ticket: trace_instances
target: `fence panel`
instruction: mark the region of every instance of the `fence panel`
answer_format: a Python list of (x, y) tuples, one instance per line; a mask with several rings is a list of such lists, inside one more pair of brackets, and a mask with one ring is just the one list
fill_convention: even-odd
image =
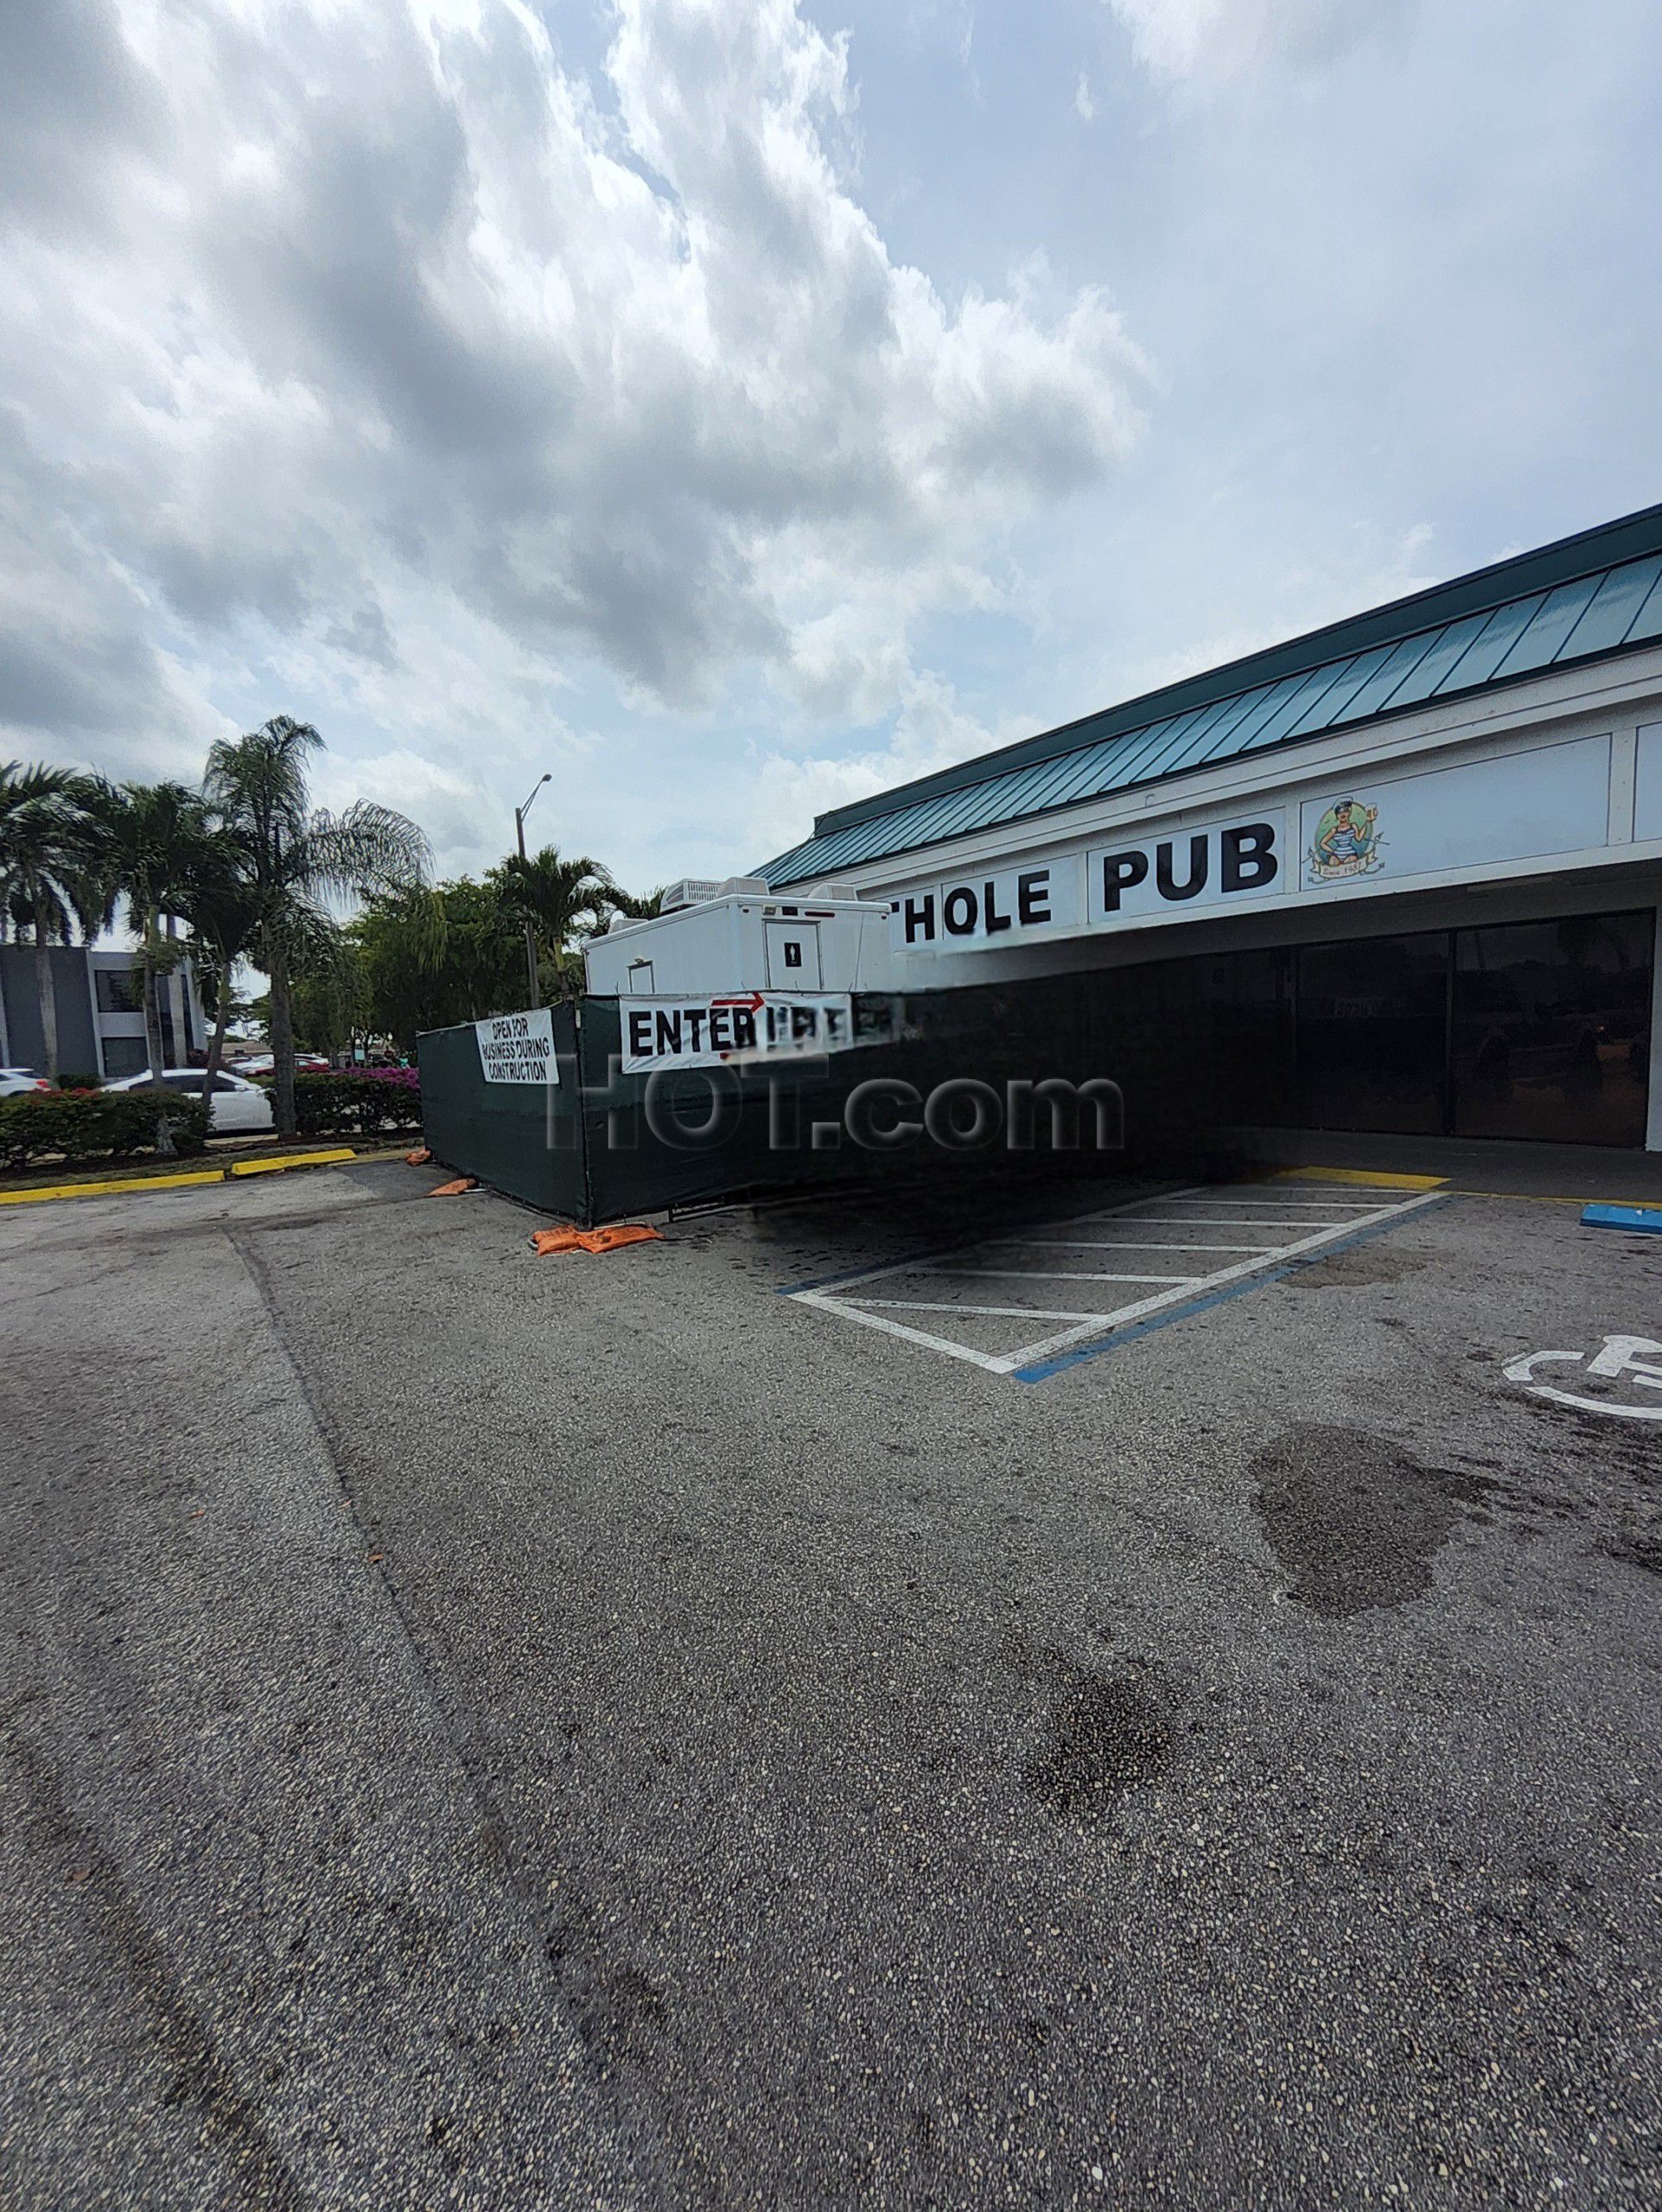
[(557, 1084), (487, 1081), (474, 1024), (424, 1033), (418, 1039), (424, 1137), (436, 1159), (539, 1210), (585, 1221), (589, 1217), (578, 1066), (576, 1009), (564, 1004), (551, 1010)]

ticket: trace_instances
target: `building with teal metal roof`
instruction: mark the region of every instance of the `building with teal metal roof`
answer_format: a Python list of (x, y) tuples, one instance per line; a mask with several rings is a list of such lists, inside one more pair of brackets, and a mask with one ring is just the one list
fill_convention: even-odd
[(1433, 702), (1471, 698), (1539, 676), (1624, 655), (1662, 639), (1662, 505), (1457, 579), (819, 817), (812, 836), (756, 871), (778, 890), (978, 831), (1058, 813), (1092, 799), (1172, 781), (1221, 761), (1297, 747), (1320, 736), (1404, 715)]
[(1295, 1126), (1536, 1138), (1662, 1147), (1657, 942), (1662, 897), (1662, 507), (1652, 506), (819, 817), (810, 836), (759, 869), (779, 914), (811, 937), (815, 900), (876, 900), (888, 909), (889, 984), (906, 992), (1071, 974), (1101, 1003), (1234, 1009), (1232, 1052), (1264, 1071), (1259, 1119)]

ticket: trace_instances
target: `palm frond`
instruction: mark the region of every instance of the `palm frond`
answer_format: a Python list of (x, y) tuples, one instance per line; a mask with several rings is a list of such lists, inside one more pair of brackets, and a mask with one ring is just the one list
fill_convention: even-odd
[(627, 919), (645, 919), (657, 917), (660, 911), (665, 887), (659, 887), (645, 896), (634, 896), (615, 887), (607, 893), (606, 904), (611, 914)]
[(309, 819), (296, 873), (307, 889), (366, 897), (376, 893), (397, 893), (414, 889), (424, 882), (431, 855), (425, 835), (404, 815), (372, 802), (358, 800), (337, 815), (320, 809)]
[(341, 939), (340, 925), (322, 902), (302, 895), (291, 895), (264, 925), (263, 940), (267, 951), (281, 950), (292, 973), (327, 970), (338, 961)]
[(15, 761), (0, 766), (0, 913), (16, 914), (21, 901), (35, 930), (68, 942), (72, 919), (90, 937), (97, 931), (104, 903), (95, 863), (95, 830), (86, 803), (91, 785), (74, 772), (39, 764), (28, 766)]
[(148, 915), (185, 912), (194, 881), (216, 856), (216, 833), (201, 794), (177, 782), (111, 784), (99, 780), (87, 785), (86, 810), (91, 828), (88, 838), (89, 873), (99, 887), (106, 912), (118, 900), (125, 903), (134, 927), (143, 927)]
[(487, 880), (496, 891), (508, 916), (519, 923), (529, 922), (540, 940), (556, 953), (595, 922), (618, 889), (606, 868), (587, 856), (564, 859), (554, 847), (546, 847), (526, 859), (513, 856), (489, 872)]
[(209, 750), (203, 785), (204, 796), (227, 829), (244, 841), (263, 880), (275, 875), (283, 855), (306, 836), (309, 807), (308, 772), (310, 758), (324, 742), (314, 726), (280, 715), (239, 739), (217, 741)]

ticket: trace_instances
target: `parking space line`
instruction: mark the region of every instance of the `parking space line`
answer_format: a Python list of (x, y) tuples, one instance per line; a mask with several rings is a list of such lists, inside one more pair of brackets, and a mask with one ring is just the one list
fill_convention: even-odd
[(1141, 1220), (1155, 1225), (1212, 1225), (1232, 1227), (1257, 1226), (1277, 1228), (1334, 1228), (1358, 1225), (1353, 1223), (1329, 1218), (1305, 1217), (1297, 1218), (1237, 1217), (1205, 1215), (1162, 1216), (1144, 1215)]
[[(914, 1328), (889, 1318), (885, 1313), (870, 1311), (865, 1303), (849, 1298), (836, 1298), (821, 1290), (802, 1289), (785, 1292), (793, 1301), (836, 1313), (839, 1318), (979, 1366), (991, 1372), (1003, 1374), (1011, 1371), (1001, 1359), (965, 1344)], [(982, 1309), (965, 1307), (952, 1310), (974, 1314)]]
[[(1322, 1215), (1289, 1212), (1277, 1217), (1202, 1214), (1196, 1206), (1264, 1206), (1265, 1196), (1194, 1188), (1137, 1198), (1066, 1222), (1037, 1224), (1044, 1231), (1093, 1226), (1135, 1231), (1146, 1225), (1263, 1227), (1284, 1232), (1272, 1243), (1188, 1243), (1118, 1236), (1005, 1236), (934, 1255), (915, 1255), (828, 1282), (790, 1287), (781, 1294), (1002, 1375), (1039, 1381), (1079, 1357), (1143, 1332), (1160, 1320), (1200, 1311), (1239, 1290), (1277, 1280), (1309, 1258), (1350, 1245), (1427, 1206), (1448, 1203), (1446, 1190), (1394, 1195), (1376, 1204), (1325, 1199)], [(866, 1287), (907, 1273), (1006, 1281), (1103, 1282), (1149, 1287), (1148, 1294), (1094, 1314), (873, 1294)], [(1047, 1252), (1168, 1250), (1240, 1255), (1210, 1271), (1177, 1274), (1080, 1268), (1060, 1269), (1017, 1262), (1016, 1255), (1027, 1251), (1038, 1260)], [(973, 1319), (1054, 1321), (1067, 1324), (1003, 1354), (993, 1354), (888, 1317), (904, 1309)], [(1143, 1211), (1151, 1205), (1188, 1205), (1185, 1213), (1157, 1215)], [(1288, 1204), (1278, 1193), (1268, 1204)]]
[[(1021, 1353), (1010, 1357), (1004, 1371), (1009, 1372), (1051, 1355), (1084, 1336), (1098, 1332), (1095, 1328), (1077, 1327), (1057, 1337), (1024, 1348)], [(1159, 1294), (1121, 1310), (1104, 1325), (1101, 1333), (1141, 1319), (1164, 1306), (1181, 1302), (1182, 1291)], [(1353, 1229), (1356, 1224), (1329, 1224), (1323, 1230), (1277, 1249), (1272, 1256), (1278, 1262), (1291, 1261), (1330, 1242), (1333, 1228)], [(1263, 1258), (1242, 1261), (1206, 1277), (1191, 1280), (1213, 1290), (1257, 1273), (1264, 1264)], [(1391, 1211), (1396, 1217), (1422, 1206), (1440, 1202), (1434, 1193), (1409, 1200)]]
[[(806, 1300), (811, 1295), (860, 1282), (875, 1282), (893, 1275), (915, 1271), (935, 1262), (946, 1262), (985, 1248), (990, 1240), (977, 1239), (971, 1244), (926, 1250), (876, 1267), (850, 1269), (793, 1286), (786, 1286), (780, 1294)], [(1188, 1199), (1205, 1188), (1197, 1185), (1163, 1193), (1156, 1192), (1041, 1226), (1068, 1227), (1090, 1225), (1129, 1215), (1134, 1207), (1153, 1202), (1175, 1202)]]
[(1065, 1271), (1023, 1268), (943, 1266), (933, 1266), (923, 1271), (971, 1276), (1007, 1276), (1027, 1279), (1141, 1282), (1194, 1282), (1207, 1278), (1192, 1274), (1136, 1274), (1093, 1271)]
[(1168, 1240), (1121, 1240), (1033, 1237), (988, 1239), (988, 1249), (1079, 1249), (1115, 1250), (1168, 1250), (1194, 1252), (1236, 1252), (1271, 1251), (1280, 1249), (1277, 1244), (1258, 1243), (1239, 1245), (1215, 1243), (1194, 1244)]
[[(1318, 1206), (1345, 1211), (1370, 1211), (1404, 1202), (1403, 1193), (1380, 1193), (1372, 1196), (1346, 1196), (1326, 1189), (1304, 1194), (1286, 1188), (1258, 1185), (1234, 1185), (1232, 1192), (1221, 1195), (1213, 1189), (1203, 1187), (1183, 1193), (1183, 1202), (1193, 1205), (1215, 1205), (1235, 1209), (1272, 1205), (1284, 1210)], [(1162, 1194), (1151, 1192), (1145, 1203), (1163, 1203)]]
[(1357, 1201), (1327, 1199), (1309, 1201), (1287, 1199), (1271, 1192), (1252, 1199), (1223, 1200), (1200, 1199), (1190, 1203), (1215, 1205), (1228, 1212), (1235, 1214), (1274, 1205), (1278, 1214), (1298, 1215), (1310, 1213), (1320, 1208), (1321, 1211), (1338, 1217), (1347, 1215), (1362, 1215), (1383, 1210), (1395, 1201), (1383, 1199), (1366, 1205)]
[(968, 1306), (959, 1302), (885, 1298), (848, 1298), (836, 1301), (840, 1305), (956, 1313), (969, 1313), (1004, 1318), (1084, 1321), (1098, 1317), (1069, 1311), (1007, 1306)]

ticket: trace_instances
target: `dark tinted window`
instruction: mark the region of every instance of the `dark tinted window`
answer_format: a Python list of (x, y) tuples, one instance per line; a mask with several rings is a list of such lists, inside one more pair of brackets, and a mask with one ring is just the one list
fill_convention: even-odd
[(99, 967), (94, 971), (96, 1001), (99, 1011), (107, 1014), (131, 1014), (143, 1011), (138, 978), (133, 970)]
[(1462, 930), (1457, 933), (1453, 1042), (1455, 1130), (1457, 1134), (1640, 1146), (1645, 1136), (1654, 921), (1647, 912)]
[(1251, 1123), (1280, 1124), (1291, 1121), (1295, 1111), (1292, 1084), (1293, 955), (1279, 948), (1221, 956), (1203, 963), (1200, 1003), (1195, 1014), (1206, 1021), (1211, 1040), (1213, 1078), (1217, 1086), (1217, 1109), (1224, 1118)]
[(1306, 1126), (1411, 1133), (1441, 1133), (1444, 1126), (1449, 938), (1441, 932), (1300, 949), (1296, 1047), (1301, 1118)]

